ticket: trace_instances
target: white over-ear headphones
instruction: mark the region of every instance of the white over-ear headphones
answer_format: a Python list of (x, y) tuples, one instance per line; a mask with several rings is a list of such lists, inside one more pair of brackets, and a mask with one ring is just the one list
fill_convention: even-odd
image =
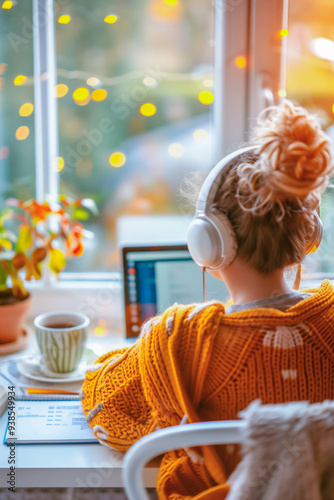
[[(225, 157), (214, 167), (205, 180), (198, 196), (195, 216), (194, 220), (190, 223), (187, 234), (188, 246), (189, 251), (194, 261), (201, 267), (208, 268), (212, 270), (223, 269), (230, 265), (236, 257), (238, 248), (235, 233), (227, 216), (222, 211), (213, 208), (213, 203), (218, 190), (221, 184), (221, 180), (225, 170), (242, 154), (257, 150), (257, 145), (240, 149)], [(316, 250), (320, 244), (323, 232), (323, 226), (317, 211), (314, 212), (315, 221), (314, 232), (307, 245), (306, 254)]]

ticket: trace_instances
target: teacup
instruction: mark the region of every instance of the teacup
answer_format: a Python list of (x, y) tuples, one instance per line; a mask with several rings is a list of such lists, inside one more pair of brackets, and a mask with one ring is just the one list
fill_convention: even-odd
[(80, 313), (64, 312), (54, 312), (42, 314), (36, 317), (34, 321), (36, 332), (37, 343), (42, 354), (42, 361), (50, 371), (61, 373), (65, 373), (70, 372), (76, 369), (82, 357), (87, 338), (89, 322), (89, 318), (85, 315)]

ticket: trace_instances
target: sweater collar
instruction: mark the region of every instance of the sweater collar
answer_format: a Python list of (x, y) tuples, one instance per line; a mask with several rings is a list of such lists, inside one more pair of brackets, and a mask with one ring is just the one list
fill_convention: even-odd
[(278, 322), (285, 321), (290, 319), (294, 322), (297, 319), (304, 320), (313, 315), (322, 313), (334, 304), (334, 289), (329, 280), (324, 280), (321, 284), (319, 288), (302, 290), (302, 292), (311, 293), (312, 295), (284, 311), (280, 311), (273, 308), (257, 308), (231, 313), (224, 316), (224, 323), (233, 324), (239, 323), (241, 319), (247, 319), (247, 323), (249, 326), (249, 321), (257, 323), (267, 318), (270, 319), (277, 318)]

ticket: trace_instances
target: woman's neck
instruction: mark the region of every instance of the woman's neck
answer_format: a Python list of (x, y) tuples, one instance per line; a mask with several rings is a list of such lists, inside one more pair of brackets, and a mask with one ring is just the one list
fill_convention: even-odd
[(240, 259), (236, 258), (234, 262), (227, 268), (221, 271), (221, 275), (229, 290), (234, 304), (239, 305), (264, 298), (282, 294), (287, 292), (291, 292), (291, 290), (285, 281), (283, 274), (283, 268), (268, 274), (264, 274), (251, 267)]

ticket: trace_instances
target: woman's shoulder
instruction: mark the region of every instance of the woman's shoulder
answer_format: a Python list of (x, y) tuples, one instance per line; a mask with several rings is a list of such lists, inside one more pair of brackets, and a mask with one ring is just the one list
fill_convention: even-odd
[(223, 303), (217, 300), (211, 300), (206, 302), (198, 303), (193, 303), (185, 305), (176, 303), (172, 306), (168, 308), (162, 316), (163, 319), (167, 319), (173, 315), (174, 316), (181, 319), (186, 322), (190, 322), (195, 319), (202, 318), (208, 318), (217, 313), (225, 314), (225, 308)]
[(334, 298), (334, 289), (333, 285), (329, 279), (326, 279), (321, 282), (320, 286), (313, 287), (315, 286), (310, 286), (301, 290), (301, 292), (306, 293), (312, 294), (312, 295), (316, 294), (322, 297), (322, 296), (326, 296)]
[(140, 336), (141, 338), (153, 335), (173, 337), (179, 334), (184, 335), (185, 332), (193, 333), (209, 322), (217, 322), (217, 318), (225, 314), (225, 308), (222, 302), (213, 300), (202, 303), (182, 304), (176, 303), (168, 308), (160, 315), (149, 318), (142, 326)]

